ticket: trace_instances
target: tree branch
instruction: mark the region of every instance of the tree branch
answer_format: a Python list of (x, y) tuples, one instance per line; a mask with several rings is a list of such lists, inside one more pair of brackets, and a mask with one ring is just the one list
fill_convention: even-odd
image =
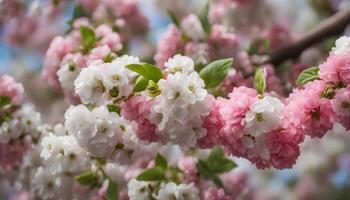
[(289, 59), (298, 57), (304, 50), (313, 45), (329, 37), (341, 34), (350, 22), (350, 6), (349, 6), (335, 14), (321, 22), (320, 24), (299, 38), (284, 46), (270, 53), (267, 62), (272, 64), (277, 65)]

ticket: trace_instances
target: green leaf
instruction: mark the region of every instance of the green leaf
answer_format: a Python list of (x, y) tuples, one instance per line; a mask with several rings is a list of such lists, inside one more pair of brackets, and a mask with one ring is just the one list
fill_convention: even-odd
[(5, 96), (0, 96), (0, 108), (10, 104), (11, 102), (11, 97)]
[(269, 53), (271, 48), (270, 42), (267, 38), (265, 41), (264, 39), (263, 47), (265, 51), (265, 53)]
[(111, 104), (107, 105), (107, 107), (109, 112), (114, 112), (118, 114), (119, 116), (120, 114), (121, 108), (118, 106)]
[(209, 163), (214, 161), (220, 158), (224, 158), (225, 157), (223, 149), (218, 146), (215, 146), (211, 152), (207, 160)]
[(208, 167), (212, 172), (217, 173), (222, 173), (227, 172), (231, 170), (236, 166), (235, 162), (225, 157), (225, 155), (223, 149), (217, 146), (215, 147), (214, 147), (207, 160), (208, 166)]
[(159, 167), (153, 167), (155, 168), (148, 169), (144, 171), (140, 174), (138, 175), (137, 180), (142, 181), (156, 181), (165, 180), (165, 170)]
[(80, 29), (80, 33), (82, 41), (82, 45), (85, 51), (87, 51), (91, 49), (94, 45), (97, 40), (97, 39), (93, 30), (90, 28), (86, 26), (81, 26)]
[(108, 200), (117, 200), (118, 196), (117, 197), (118, 188), (118, 184), (114, 181), (110, 179), (109, 178), (109, 182), (107, 190), (107, 196)]
[(250, 44), (247, 50), (248, 55), (254, 55), (259, 53), (259, 47), (257, 42), (254, 42), (250, 43)]
[(168, 165), (167, 161), (162, 155), (158, 153), (155, 159), (155, 166), (158, 167), (162, 168), (162, 169), (166, 170)]
[(199, 173), (203, 178), (212, 180), (217, 186), (222, 187), (223, 187), (223, 184), (219, 177), (210, 170), (206, 162), (202, 160), (199, 160), (197, 164), (197, 169)]
[(96, 185), (97, 181), (98, 181), (98, 177), (91, 171), (86, 171), (81, 174), (74, 177), (75, 180), (82, 185), (89, 185), (91, 186)]
[(210, 6), (209, 0), (207, 0), (207, 1), (201, 10), (200, 9), (199, 15), (198, 17), (204, 30), (206, 33), (210, 33), (211, 27), (208, 17), (209, 10)]
[(135, 72), (144, 77), (145, 79), (152, 80), (156, 83), (163, 77), (162, 73), (159, 67), (156, 66), (151, 64), (144, 63), (142, 64), (131, 64), (126, 66), (126, 68), (130, 69), (130, 70)]
[(225, 58), (227, 59), (222, 59), (214, 61), (209, 64), (205, 67), (199, 72), (200, 76), (204, 81), (206, 86), (206, 88), (213, 88), (216, 86), (224, 79), (232, 65), (233, 59), (231, 58)]
[(266, 83), (264, 71), (262, 68), (260, 68), (256, 70), (253, 82), (254, 84), (254, 86), (258, 93), (262, 95), (263, 94), (264, 94), (266, 87)]
[(167, 12), (170, 18), (173, 23), (174, 24), (178, 27), (180, 27), (180, 23), (179, 20), (173, 12), (169, 9), (168, 8)]
[(319, 67), (315, 66), (316, 67), (311, 67), (302, 71), (296, 81), (297, 86), (298, 85), (302, 85), (305, 84), (310, 81), (317, 80), (319, 79), (318, 70), (319, 72)]
[(222, 159), (218, 159), (213, 162), (212, 163), (208, 162), (208, 166), (212, 172), (220, 174), (221, 173), (228, 172), (230, 171), (237, 166), (234, 161), (231, 160), (226, 158), (220, 158)]
[(149, 80), (144, 78), (143, 76), (138, 76), (138, 77), (135, 82), (134, 85), (133, 91), (136, 92), (140, 92), (145, 90), (148, 84)]

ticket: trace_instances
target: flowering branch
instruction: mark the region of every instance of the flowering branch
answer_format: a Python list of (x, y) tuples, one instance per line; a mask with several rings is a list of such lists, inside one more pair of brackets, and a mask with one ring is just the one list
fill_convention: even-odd
[(348, 7), (324, 20), (317, 26), (313, 29), (306, 33), (301, 37), (297, 39), (289, 44), (282, 47), (272, 52), (269, 56), (267, 62), (272, 64), (277, 65), (288, 59), (297, 57), (301, 53), (306, 49), (316, 43), (320, 42), (325, 39), (332, 36), (337, 35), (343, 32), (343, 31), (350, 22), (350, 7)]

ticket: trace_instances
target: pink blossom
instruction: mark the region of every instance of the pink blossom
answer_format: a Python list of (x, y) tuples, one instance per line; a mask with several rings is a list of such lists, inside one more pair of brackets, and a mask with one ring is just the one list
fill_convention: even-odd
[(114, 51), (118, 51), (122, 49), (122, 45), (121, 40), (119, 34), (115, 33), (112, 33), (102, 38), (101, 42), (100, 40), (100, 45), (104, 45), (106, 44)]
[(216, 186), (212, 186), (201, 190), (201, 199), (210, 200), (232, 200), (232, 198), (230, 196), (226, 195), (224, 189), (215, 187)]
[(284, 26), (280, 24), (275, 24), (270, 27), (269, 28), (265, 34), (268, 39), (271, 50), (275, 50), (282, 47), (282, 46), (288, 44), (292, 39), (289, 30)]
[(231, 172), (221, 175), (221, 179), (225, 187), (225, 190), (227, 194), (231, 197), (239, 199), (242, 198), (247, 198), (248, 194), (251, 189), (249, 184), (248, 181), (248, 173), (242, 169), (240, 168), (236, 168), (231, 171)]
[(0, 143), (0, 170), (5, 171), (10, 171), (15, 169), (22, 161), (24, 154), (27, 150), (27, 146), (23, 141), (19, 140), (11, 140), (6, 144)]
[(112, 52), (108, 45), (104, 44), (106, 45), (99, 46), (92, 49), (89, 55), (89, 58), (88, 63), (91, 63), (97, 60), (103, 60)]
[(300, 154), (299, 144), (304, 140), (304, 135), (299, 132), (297, 132), (292, 129), (279, 129), (281, 130), (276, 130), (269, 133), (265, 136), (265, 142), (270, 154), (271, 165), (278, 169), (291, 168), (295, 163)]
[(317, 137), (321, 138), (326, 132), (332, 128), (332, 126), (336, 119), (330, 100), (324, 97), (322, 97), (323, 93), (326, 89), (326, 82), (316, 80), (305, 85), (305, 89), (295, 89), (286, 100), (287, 104), (285, 108), (285, 115), (286, 120), (289, 124), (288, 126), (294, 127), (301, 130), (303, 134), (308, 135), (312, 137)]
[(328, 58), (326, 62), (320, 65), (320, 69), (319, 74), (321, 79), (327, 82), (333, 83), (337, 83), (340, 81), (346, 84), (350, 84), (350, 59), (348, 55), (339, 55), (333, 54), (328, 57)]
[(131, 120), (134, 122), (133, 126), (136, 133), (138, 137), (142, 140), (151, 141), (149, 142), (157, 141), (159, 140), (159, 136), (156, 132), (156, 126), (150, 122), (149, 117), (151, 110), (151, 102), (144, 97), (142, 96), (133, 96), (135, 97), (131, 97), (128, 101), (122, 103), (121, 106), (121, 115), (126, 119)]
[(235, 55), (239, 52), (240, 48), (239, 46), (238, 39), (235, 33), (231, 32), (228, 31), (226, 27), (222, 26), (223, 25), (214, 24), (208, 38), (208, 43), (210, 50), (210, 57), (213, 59), (225, 58), (232, 57), (236, 57)]
[(335, 96), (334, 99), (331, 100), (332, 106), (334, 110), (337, 115), (339, 121), (345, 128), (350, 129), (350, 90), (349, 85), (347, 88), (343, 88), (337, 91)]
[(100, 188), (99, 188), (96, 194), (94, 194), (96, 195), (92, 197), (91, 200), (102, 200), (106, 199), (107, 193), (107, 185), (105, 184)]
[(229, 99), (224, 99), (220, 98), (217, 100), (219, 104), (220, 108), (219, 109), (220, 113), (223, 118), (225, 123), (222, 132), (222, 136), (234, 155), (242, 155), (242, 150), (244, 151), (242, 147), (242, 142), (238, 140), (244, 135), (244, 125), (241, 123), (245, 115), (248, 111), (250, 106), (258, 99), (258, 93), (253, 89), (242, 86), (234, 89), (229, 95)]
[(211, 148), (217, 144), (218, 144), (221, 139), (221, 130), (224, 125), (223, 117), (221, 115), (219, 109), (220, 109), (218, 100), (217, 102), (214, 97), (210, 95), (208, 95), (208, 101), (211, 104), (209, 113), (203, 120), (203, 127), (208, 130), (207, 131), (207, 135), (199, 139), (198, 144), (201, 148)]
[(197, 182), (199, 178), (197, 174), (197, 166), (196, 168), (197, 159), (194, 157), (190, 157), (181, 157), (178, 162), (178, 167), (184, 174), (184, 180), (182, 180), (186, 183)]
[(338, 116), (350, 116), (350, 87), (346, 87), (348, 88), (343, 88), (337, 91), (335, 96), (334, 99), (331, 100), (332, 105), (334, 110)]
[(253, 81), (252, 77), (248, 77), (246, 78), (244, 77), (242, 72), (233, 68), (231, 68), (222, 83), (220, 87), (226, 94), (230, 93), (233, 89), (235, 87), (244, 86), (249, 87), (253, 87)]
[(207, 43), (188, 42), (185, 46), (185, 55), (190, 57), (194, 60), (196, 64), (201, 64), (203, 65), (208, 63), (209, 52), (207, 51), (209, 50), (208, 47)]
[(22, 85), (22, 84), (16, 82), (13, 77), (12, 77), (8, 75), (0, 75), (0, 96), (6, 96), (11, 98), (11, 103), (17, 105), (21, 103), (23, 96), (24, 89)]
[(42, 77), (53, 87), (57, 89), (60, 88), (59, 81), (58, 82), (57, 72), (60, 66), (62, 60), (65, 55), (71, 52), (78, 46), (77, 42), (70, 37), (62, 38), (64, 37), (58, 36), (52, 41), (46, 53), (43, 70), (42, 71)]
[(81, 26), (85, 26), (89, 27), (91, 26), (90, 23), (89, 19), (85, 17), (80, 17), (82, 18), (75, 19), (73, 23), (73, 28), (78, 29), (80, 29)]
[(173, 25), (169, 25), (171, 26), (168, 26), (167, 30), (160, 40), (157, 46), (157, 52), (154, 58), (158, 66), (159, 66), (163, 67), (165, 62), (171, 57), (175, 55), (181, 47), (181, 33), (179, 29), (175, 26)]

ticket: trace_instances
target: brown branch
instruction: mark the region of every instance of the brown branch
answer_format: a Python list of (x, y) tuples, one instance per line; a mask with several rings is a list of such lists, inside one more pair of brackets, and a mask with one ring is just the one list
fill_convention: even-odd
[(321, 22), (320, 24), (299, 38), (271, 53), (267, 61), (272, 64), (277, 65), (289, 59), (298, 57), (304, 50), (313, 45), (327, 38), (341, 34), (350, 22), (350, 6), (349, 6)]

